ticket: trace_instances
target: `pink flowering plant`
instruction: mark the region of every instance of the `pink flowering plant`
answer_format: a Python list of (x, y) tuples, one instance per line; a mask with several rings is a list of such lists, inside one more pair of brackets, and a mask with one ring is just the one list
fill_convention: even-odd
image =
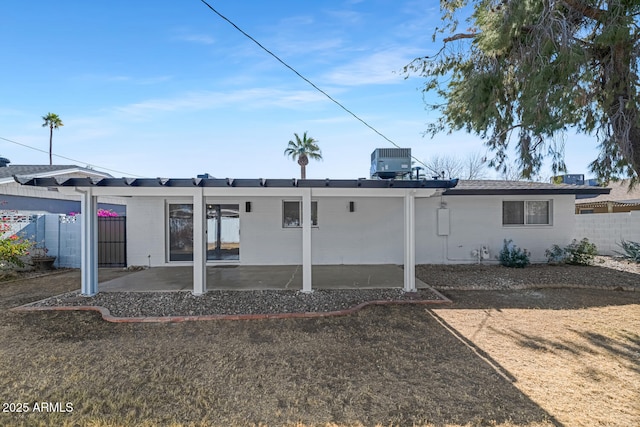
[(98, 209), (97, 212), (97, 216), (100, 217), (118, 217), (118, 214), (115, 212), (111, 210), (102, 209)]
[[(15, 235), (9, 222), (13, 212), (4, 210), (0, 212), (0, 269), (12, 269), (16, 267), (23, 267), (25, 263), (22, 258), (26, 256), (34, 245), (32, 241), (21, 236)], [(7, 203), (4, 201), (0, 201), (0, 206)]]
[(29, 254), (29, 252), (34, 245), (32, 241), (21, 237), (15, 234), (5, 237), (6, 231), (6, 223), (2, 223), (2, 227), (0, 229), (4, 230), (1, 238), (0, 236), (0, 268), (5, 269), (16, 267), (24, 267), (24, 262), (21, 258)]
[[(111, 210), (103, 209), (98, 209), (97, 212), (97, 216), (100, 217), (119, 217), (118, 213)], [(74, 216), (80, 214), (77, 212), (69, 212), (68, 215), (70, 216)]]

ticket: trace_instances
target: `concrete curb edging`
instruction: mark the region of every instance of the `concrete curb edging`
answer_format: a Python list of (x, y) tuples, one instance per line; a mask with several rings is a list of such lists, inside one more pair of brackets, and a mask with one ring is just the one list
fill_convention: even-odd
[(221, 314), (209, 315), (175, 316), (118, 317), (112, 316), (107, 308), (100, 306), (68, 306), (46, 307), (37, 307), (21, 306), (10, 309), (10, 311), (20, 312), (43, 311), (95, 311), (99, 312), (104, 320), (115, 323), (174, 323), (192, 321), (219, 320), (250, 320), (273, 319), (308, 318), (319, 318), (343, 316), (352, 314), (367, 306), (384, 305), (396, 305), (415, 304), (419, 305), (436, 304), (448, 304), (453, 301), (441, 294), (442, 300), (380, 300), (364, 302), (352, 307), (342, 310), (326, 312), (303, 312), (281, 313), (249, 314), (225, 315)]

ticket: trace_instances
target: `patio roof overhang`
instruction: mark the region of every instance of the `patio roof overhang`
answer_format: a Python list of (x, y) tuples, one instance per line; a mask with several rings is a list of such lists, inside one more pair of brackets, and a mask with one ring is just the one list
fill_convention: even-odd
[(459, 179), (441, 180), (402, 180), (386, 179), (382, 180), (356, 179), (265, 179), (197, 178), (92, 178), (88, 177), (76, 178), (14, 176), (15, 181), (22, 185), (44, 187), (80, 187), (103, 188), (200, 188), (354, 188), (374, 188), (378, 189), (391, 188), (417, 189), (422, 188), (454, 188), (457, 184)]
[(447, 189), (456, 187), (458, 179), (446, 180), (372, 180), (356, 179), (352, 180), (316, 179), (303, 180), (291, 179), (251, 179), (149, 178), (58, 178), (54, 177), (46, 178), (15, 176), (16, 182), (26, 186), (49, 187), (57, 188), (61, 193), (74, 194), (90, 190), (93, 196), (174, 196), (200, 194), (219, 197), (225, 196), (246, 197), (276, 196), (293, 197), (299, 196), (307, 189), (311, 189), (315, 197), (398, 197), (402, 195), (403, 190), (413, 190), (417, 198), (430, 197)]
[(70, 178), (13, 176), (21, 185), (43, 187), (54, 187), (65, 193), (80, 193), (82, 216), (81, 220), (82, 232), (81, 238), (82, 294), (93, 295), (98, 292), (97, 273), (97, 196), (187, 196), (193, 199), (193, 244), (194, 248), (193, 267), (193, 293), (197, 296), (206, 292), (206, 197), (233, 196), (237, 197), (286, 196), (300, 198), (302, 209), (302, 272), (303, 292), (312, 292), (311, 222), (311, 197), (394, 197), (403, 199), (403, 213), (404, 291), (415, 291), (415, 199), (442, 194), (445, 189), (454, 188), (459, 180), (373, 180), (359, 179), (355, 180), (240, 179), (188, 178)]

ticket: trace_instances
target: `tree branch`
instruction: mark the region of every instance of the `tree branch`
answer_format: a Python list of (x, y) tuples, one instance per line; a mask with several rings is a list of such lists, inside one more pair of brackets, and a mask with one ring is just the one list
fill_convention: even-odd
[(584, 4), (581, 0), (564, 0), (564, 3), (571, 8), (581, 13), (587, 17), (601, 22), (607, 12), (606, 10), (601, 9)]
[(460, 33), (443, 39), (444, 43), (448, 43), (448, 42), (464, 39), (474, 38), (478, 35), (475, 33)]

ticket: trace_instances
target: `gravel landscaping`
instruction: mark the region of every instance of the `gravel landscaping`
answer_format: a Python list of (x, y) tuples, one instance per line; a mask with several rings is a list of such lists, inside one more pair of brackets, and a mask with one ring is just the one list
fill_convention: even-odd
[(525, 268), (509, 268), (498, 265), (477, 264), (467, 265), (416, 265), (416, 276), (428, 285), (440, 291), (457, 290), (516, 290), (538, 288), (581, 288), (630, 291), (640, 291), (640, 264), (605, 256), (596, 256), (592, 266), (535, 264), (530, 265)]
[(333, 312), (348, 309), (370, 301), (427, 301), (442, 302), (447, 301), (441, 295), (429, 289), (422, 289), (415, 293), (406, 293), (399, 289), (361, 289), (359, 290), (316, 290), (310, 294), (288, 290), (232, 291), (220, 291), (212, 290), (201, 296), (194, 296), (190, 291), (172, 292), (102, 292), (93, 297), (83, 297), (77, 292), (70, 292), (31, 304), (30, 307), (82, 306), (100, 306), (108, 309), (113, 317), (178, 316), (275, 314), (290, 313)]
[(429, 302), (442, 303), (448, 300), (437, 291), (466, 290), (516, 290), (538, 288), (584, 288), (635, 291), (640, 291), (640, 265), (608, 257), (597, 257), (593, 266), (548, 265), (544, 264), (532, 265), (522, 269), (483, 264), (463, 265), (416, 265), (416, 276), (432, 288), (422, 289), (415, 293), (406, 293), (399, 289), (367, 289), (317, 290), (309, 294), (291, 290), (228, 291), (212, 290), (201, 296), (193, 296), (190, 291), (174, 292), (102, 292), (93, 297), (82, 297), (77, 290), (29, 304), (25, 308), (34, 307), (94, 306), (107, 308), (112, 316), (124, 318), (235, 315), (270, 315), (292, 313), (325, 313), (347, 310), (372, 301), (392, 302)]

